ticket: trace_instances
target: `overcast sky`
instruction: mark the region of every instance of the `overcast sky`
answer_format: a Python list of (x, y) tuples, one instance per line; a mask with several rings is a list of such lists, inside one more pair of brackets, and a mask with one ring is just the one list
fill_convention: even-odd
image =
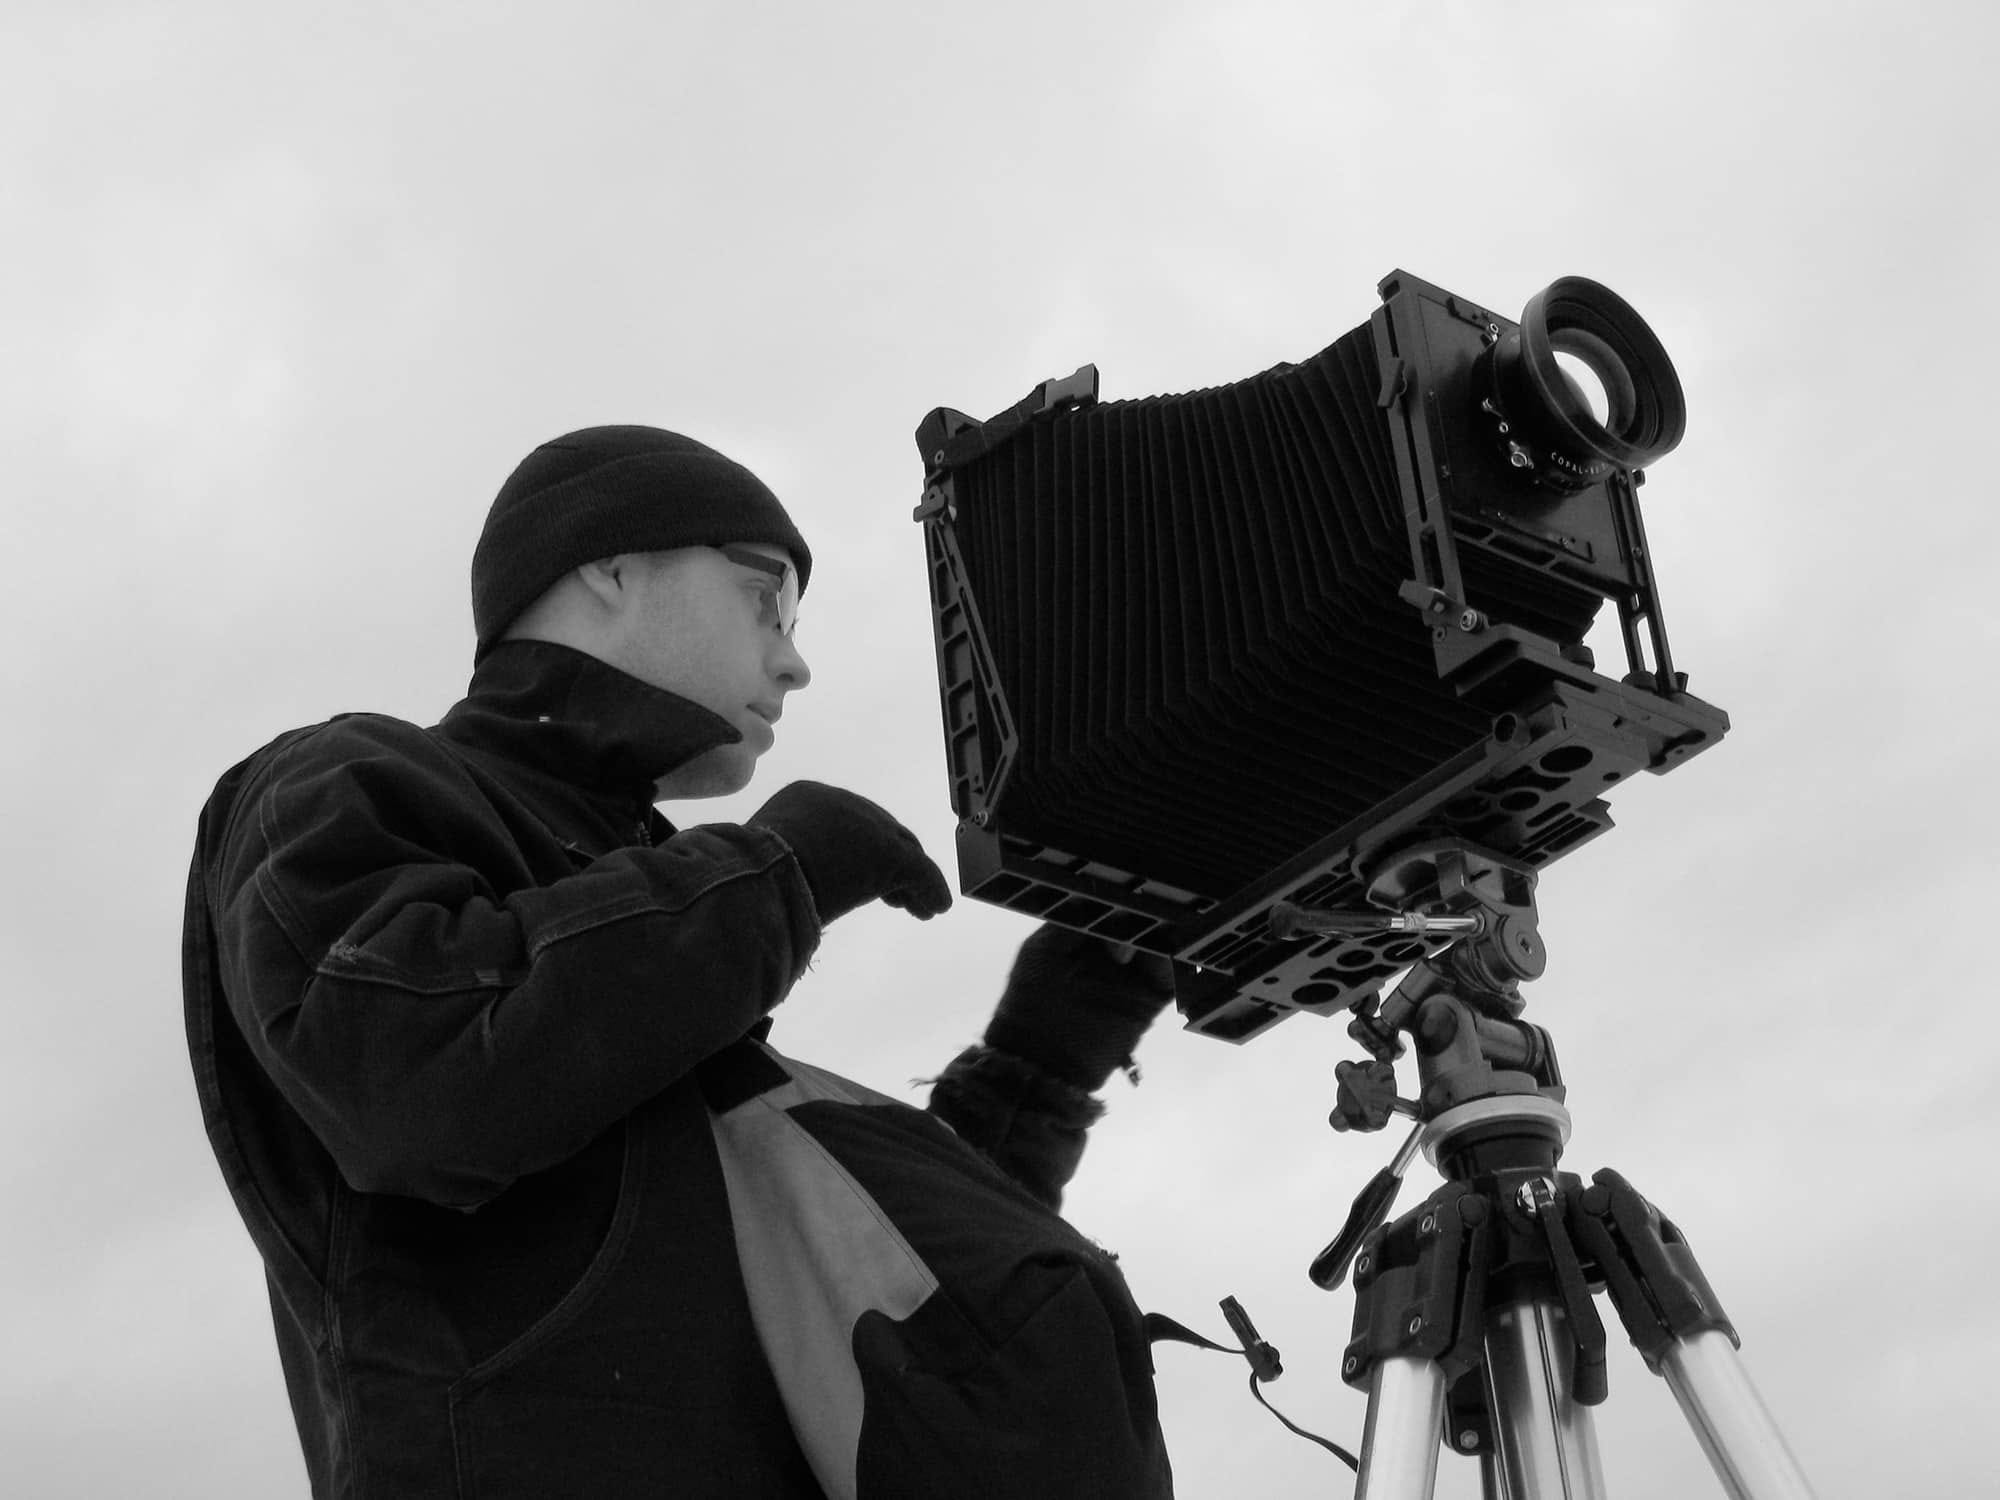
[[(1551, 963), (1528, 1008), (1559, 1040), (1577, 1130), (1565, 1166), (1619, 1168), (1685, 1230), (1744, 1338), (1744, 1360), (1824, 1496), (1989, 1491), (1995, 1160), (2000, 1153), (1991, 938), (1996, 903), (1996, 389), (1994, 12), (1970, 3), (1015, 3), (108, 4), (16, 2), (0, 25), (6, 621), (0, 1069), (0, 1493), (28, 1497), (304, 1495), (258, 1267), (203, 1139), (182, 1040), (177, 941), (194, 817), (219, 773), (281, 729), (361, 708), (433, 723), (463, 690), (472, 646), (465, 568), (492, 492), (529, 447), (576, 425), (642, 421), (690, 432), (750, 464), (785, 497), (818, 559), (799, 637), (816, 670), (750, 794), (672, 817), (738, 819), (789, 778), (833, 780), (890, 805), (946, 864), (952, 849), (910, 433), (936, 404), (987, 415), (1089, 360), (1113, 399), (1217, 385), (1314, 352), (1367, 318), (1394, 267), (1506, 311), (1566, 273), (1607, 282), (1653, 323), (1685, 381), (1689, 432), (1643, 493), (1676, 662), (1735, 727), (1687, 768), (1618, 788), (1615, 831), (1553, 867), (1540, 892)], [(1238, 1295), (1288, 1364), (1270, 1396), (1296, 1419), (1354, 1445), (1365, 1403), (1336, 1378), (1353, 1299), (1314, 1291), (1302, 1273), (1395, 1142), (1326, 1130), (1343, 1028), (1305, 1016), (1239, 1048), (1161, 1028), (1136, 1091), (1119, 1081), (1068, 1210), (1121, 1256), (1142, 1303), (1219, 1335), (1217, 1298)], [(778, 1021), (785, 1049), (892, 1091), (937, 1068), (982, 1025), (1025, 920), (965, 901), (925, 928), (878, 907), (841, 921)], [(1253, 1409), (1234, 1364), (1169, 1345), (1157, 1355), (1167, 1431), (1184, 1496), (1344, 1493), (1345, 1471)], [(1713, 1492), (1694, 1439), (1615, 1329), (1611, 1397), (1598, 1422), (1613, 1492), (1642, 1499)], [(1470, 1469), (1447, 1457), (1440, 1493), (1476, 1493)]]

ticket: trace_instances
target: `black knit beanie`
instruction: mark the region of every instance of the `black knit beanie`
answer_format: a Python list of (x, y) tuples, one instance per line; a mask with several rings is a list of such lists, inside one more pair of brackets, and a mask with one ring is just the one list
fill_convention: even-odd
[(518, 465), (497, 493), (474, 553), (470, 577), (478, 657), (490, 650), (522, 611), (572, 568), (613, 555), (742, 542), (768, 543), (788, 550), (797, 569), (802, 593), (811, 570), (811, 553), (777, 497), (748, 469), (689, 437), (647, 426), (621, 425), (580, 429), (542, 444)]

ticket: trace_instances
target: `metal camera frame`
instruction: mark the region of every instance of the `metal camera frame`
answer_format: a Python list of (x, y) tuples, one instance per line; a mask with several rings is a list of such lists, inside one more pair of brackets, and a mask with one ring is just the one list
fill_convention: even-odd
[[(1617, 434), (1591, 432), (1578, 395), (1569, 414), (1527, 414), (1509, 385), (1547, 386), (1555, 369), (1544, 322), (1518, 324), (1399, 270), (1383, 280), (1370, 326), (1405, 518), (1411, 570), (1400, 597), (1428, 632), (1439, 678), (1489, 718), (1486, 736), (1238, 890), (1199, 894), (1009, 828), (1004, 805), (1021, 740), (960, 548), (957, 472), (1034, 422), (1097, 402), (1096, 368), (1040, 384), (1020, 403), (984, 423), (940, 407), (917, 430), (928, 479), (914, 518), (923, 524), (961, 887), (966, 895), (1176, 959), (1179, 1002), (1189, 1030), (1240, 1044), (1300, 1010), (1338, 1015), (1422, 956), (1423, 946), (1399, 934), (1325, 934), (1304, 945), (1272, 937), (1269, 913), (1283, 903), (1327, 909), (1362, 905), (1367, 870), (1387, 851), (1429, 838), (1461, 837), (1540, 868), (1612, 826), (1602, 793), (1631, 774), (1670, 771), (1724, 736), (1727, 714), (1693, 696), (1673, 662), (1636, 498), (1644, 470), (1616, 465)], [(1616, 607), (1627, 661), (1621, 678), (1599, 674), (1587, 650), (1488, 616), (1468, 594), (1461, 554), (1478, 548), (1598, 592)], [(1601, 308), (1591, 337), (1644, 357), (1617, 313), (1645, 328), (1608, 289), (1567, 277), (1529, 304), (1530, 319)]]

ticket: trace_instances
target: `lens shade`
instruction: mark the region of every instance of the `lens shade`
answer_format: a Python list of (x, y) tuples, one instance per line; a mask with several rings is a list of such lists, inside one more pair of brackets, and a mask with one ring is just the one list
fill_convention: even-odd
[[(1502, 337), (1493, 350), (1493, 377), (1498, 403), (1512, 429), (1527, 441), (1521, 453), (1538, 478), (1561, 489), (1597, 483), (1609, 469), (1642, 467), (1673, 450), (1685, 429), (1685, 402), (1679, 379), (1660, 341), (1628, 303), (1600, 283), (1578, 276), (1556, 280), (1528, 301), (1518, 327)], [(1602, 420), (1593, 412), (1586, 392), (1569, 376), (1559, 355), (1581, 363), (1603, 388), (1607, 410)]]

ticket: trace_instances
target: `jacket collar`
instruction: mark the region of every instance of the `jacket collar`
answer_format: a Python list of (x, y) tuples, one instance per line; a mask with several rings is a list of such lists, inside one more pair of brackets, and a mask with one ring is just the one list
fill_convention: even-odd
[(497, 644), (478, 661), (466, 695), (436, 727), (444, 737), (475, 750), (494, 754), (586, 790), (651, 807), (656, 779), (708, 750), (741, 739), (740, 733), (722, 717), (681, 696), (659, 689), (568, 646), (538, 640), (514, 640)]

